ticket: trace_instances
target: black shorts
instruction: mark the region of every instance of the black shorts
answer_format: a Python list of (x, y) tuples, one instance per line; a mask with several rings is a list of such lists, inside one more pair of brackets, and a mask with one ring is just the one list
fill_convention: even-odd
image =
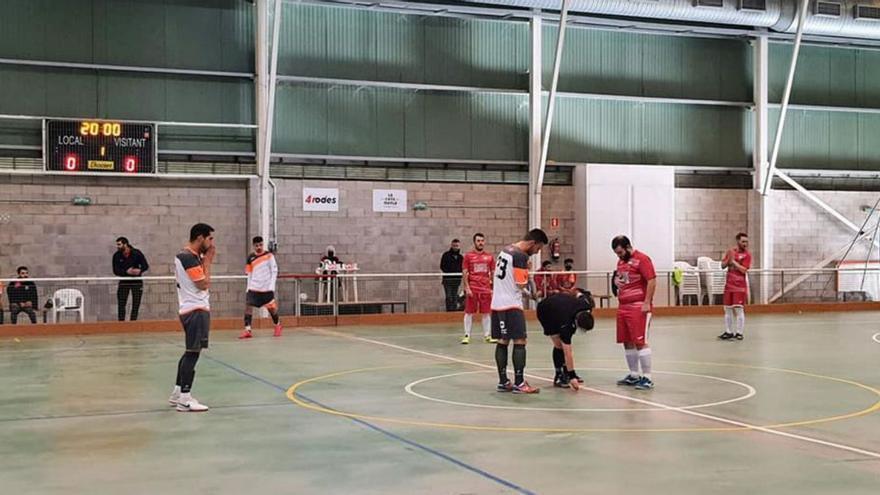
[(491, 315), (492, 331), (492, 337), (496, 339), (511, 340), (526, 339), (527, 337), (525, 316), (523, 311), (519, 309), (513, 309), (502, 311), (492, 311)]
[(210, 324), (210, 312), (196, 310), (179, 316), (185, 333), (186, 350), (197, 351), (208, 347)]
[(275, 299), (274, 291), (262, 292), (251, 291), (249, 290), (246, 295), (246, 302), (248, 306), (252, 306), (254, 307), (261, 308), (273, 302)]

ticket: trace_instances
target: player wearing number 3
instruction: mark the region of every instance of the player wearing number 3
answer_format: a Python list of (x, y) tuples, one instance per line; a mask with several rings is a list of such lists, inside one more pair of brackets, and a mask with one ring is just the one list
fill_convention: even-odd
[[(526, 348), (527, 338), (525, 317), (523, 311), (523, 297), (529, 284), (529, 257), (539, 253), (548, 242), (547, 236), (541, 229), (533, 229), (520, 241), (506, 247), (500, 252), (496, 260), (491, 307), (492, 338), (497, 339), (495, 356), (499, 379), (496, 391), (523, 394), (538, 393), (539, 389), (531, 387), (524, 379), (524, 370), (526, 362)], [(512, 339), (514, 344), (512, 357), (515, 373), (515, 381), (512, 385), (507, 375), (508, 345)]]

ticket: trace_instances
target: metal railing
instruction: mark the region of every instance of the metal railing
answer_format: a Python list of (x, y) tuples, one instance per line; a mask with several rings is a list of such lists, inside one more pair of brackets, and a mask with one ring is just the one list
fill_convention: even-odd
[[(317, 315), (330, 316), (379, 313), (418, 313), (446, 311), (444, 278), (458, 276), (438, 273), (413, 273), (407, 274), (281, 275), (277, 281), (276, 296), (282, 315), (310, 316)], [(37, 299), (33, 309), (38, 322), (71, 322), (79, 319), (79, 308), (67, 310), (66, 306), (81, 306), (83, 322), (112, 321), (119, 319), (120, 282), (126, 299), (125, 320), (131, 320), (132, 292), (140, 292), (139, 320), (165, 320), (177, 317), (178, 304), (174, 277), (164, 276), (138, 279), (109, 277), (40, 278), (27, 279), (36, 285)], [(748, 275), (750, 303), (798, 303), (844, 301), (880, 300), (880, 268), (850, 267), (846, 269), (793, 269), (751, 270)], [(700, 291), (687, 291), (677, 284), (673, 271), (657, 271), (657, 287), (654, 299), (655, 306), (697, 305), (721, 304), (724, 287), (717, 275), (724, 272), (694, 271), (700, 278)], [(598, 307), (615, 307), (617, 303), (611, 292), (612, 271), (575, 271), (571, 272), (537, 272), (533, 274), (536, 292), (545, 297), (563, 284), (592, 291)], [(212, 276), (211, 306), (214, 317), (237, 317), (242, 315), (245, 303), (246, 276)], [(9, 297), (10, 286), (20, 279), (0, 279), (4, 286), (0, 301), (3, 323), (10, 324), (12, 304)], [(81, 300), (60, 301), (52, 298), (63, 289), (74, 289), (81, 293)], [(123, 288), (134, 280), (143, 282), (140, 290)], [(31, 318), (27, 311), (17, 314), (19, 323), (26, 323)], [(457, 291), (459, 303), (463, 302), (463, 289)]]

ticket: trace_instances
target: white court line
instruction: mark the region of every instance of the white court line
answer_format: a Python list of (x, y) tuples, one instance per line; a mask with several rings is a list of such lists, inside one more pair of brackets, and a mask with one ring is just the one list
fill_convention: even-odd
[(880, 343), (880, 331), (872, 336), (872, 340), (876, 341), (874, 342)]
[[(477, 408), (509, 410), (522, 410), (556, 412), (619, 412), (652, 411), (665, 410), (661, 408), (556, 408), (493, 405), (459, 402), (427, 396), (414, 391), (414, 387), (426, 382), (463, 375), (479, 373), (489, 373), (491, 370), (480, 370), (455, 373), (425, 378), (412, 382), (404, 387), (405, 391), (411, 395), (426, 400), (453, 405)], [(677, 406), (683, 409), (696, 409), (712, 407), (746, 400), (757, 394), (755, 388), (745, 383), (713, 376), (681, 372), (663, 371), (654, 370), (653, 373), (696, 377), (734, 384), (746, 389), (746, 394), (737, 397), (716, 402), (691, 405), (687, 406)], [(581, 370), (608, 371), (626, 371), (615, 368), (601, 368), (589, 367)], [(535, 370), (550, 370), (548, 368)]]
[[(673, 406), (619, 394), (589, 387), (582, 387), (582, 390), (587, 390), (603, 395), (630, 401), (711, 421), (748, 429), (786, 438), (792, 439), (871, 457), (880, 460), (880, 452), (877, 452), (797, 434), (772, 429), (752, 424)], [(304, 329), (317, 333), (382, 346), (407, 352), (488, 369), (496, 369), (496, 367), (477, 362), (429, 352), (380, 341), (353, 336), (333, 331), (313, 327)], [(526, 374), (531, 378), (551, 382), (549, 378)]]

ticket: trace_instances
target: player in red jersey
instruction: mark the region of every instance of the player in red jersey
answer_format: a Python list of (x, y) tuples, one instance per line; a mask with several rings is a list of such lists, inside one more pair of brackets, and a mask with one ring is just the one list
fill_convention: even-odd
[(651, 375), (651, 349), (648, 344), (647, 335), (651, 322), (652, 302), (656, 287), (656, 276), (653, 263), (647, 255), (634, 249), (627, 236), (619, 235), (612, 240), (612, 248), (619, 259), (614, 280), (616, 286), (619, 305), (617, 312), (617, 342), (623, 344), (628, 367), (631, 372), (616, 383), (622, 386), (632, 386), (640, 390), (648, 390), (654, 387)]
[(491, 333), (492, 276), (495, 270), (495, 261), (493, 255), (485, 252), (485, 237), (481, 232), (473, 235), (474, 250), (465, 254), (462, 264), (462, 278), (463, 288), (466, 295), (464, 322), (464, 335), (460, 344), (469, 344), (474, 314), (480, 314), (482, 318), (482, 327), (485, 343), (497, 343), (496, 339), (492, 338)]
[(745, 318), (744, 307), (748, 299), (748, 288), (747, 273), (751, 266), (751, 255), (748, 249), (749, 242), (747, 234), (739, 233), (736, 237), (737, 245), (726, 253), (722, 260), (722, 267), (728, 269), (726, 283), (723, 297), (724, 301), (725, 321), (726, 329), (718, 338), (722, 340), (743, 340), (743, 334)]

